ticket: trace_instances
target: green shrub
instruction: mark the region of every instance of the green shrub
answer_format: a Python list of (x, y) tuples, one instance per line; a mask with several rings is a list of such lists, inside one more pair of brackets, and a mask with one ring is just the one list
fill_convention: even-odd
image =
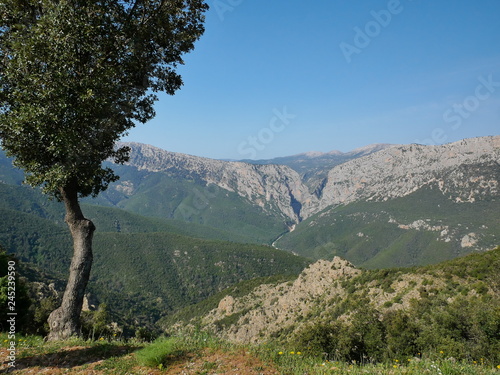
[(151, 367), (162, 367), (168, 365), (169, 362), (176, 357), (182, 356), (185, 352), (180, 346), (178, 340), (175, 338), (172, 337), (168, 338), (162, 338), (147, 346), (136, 353), (137, 359), (141, 365)]
[(383, 318), (383, 324), (385, 328), (386, 335), (385, 339), (386, 343), (386, 348), (385, 357), (389, 359), (399, 358), (401, 361), (405, 356), (406, 358), (415, 356), (419, 351), (417, 347), (416, 341), (419, 332), (415, 322), (408, 313), (402, 310), (393, 311), (387, 312)]
[(141, 341), (148, 342), (150, 342), (154, 340), (158, 337), (158, 334), (156, 330), (146, 327), (139, 327), (135, 332), (135, 338)]
[(54, 297), (47, 298), (41, 299), (39, 303), (34, 303), (32, 307), (34, 308), (33, 326), (32, 333), (39, 334), (45, 336), (49, 333), (49, 326), (47, 321), (49, 316), (51, 312), (55, 310), (58, 306), (59, 301)]
[(384, 354), (385, 340), (385, 328), (379, 318), (379, 312), (368, 306), (365, 308), (357, 311), (352, 318), (348, 333), (352, 341), (351, 348), (348, 359), (363, 362), (374, 362), (382, 360)]
[(97, 310), (93, 311), (83, 311), (81, 315), (82, 332), (84, 336), (88, 338), (93, 340), (102, 337), (110, 337), (113, 333), (110, 327), (110, 320), (109, 315), (106, 304), (100, 304)]

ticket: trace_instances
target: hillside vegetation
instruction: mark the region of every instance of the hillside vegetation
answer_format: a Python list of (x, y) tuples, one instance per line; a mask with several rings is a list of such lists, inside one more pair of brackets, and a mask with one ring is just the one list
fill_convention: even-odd
[(294, 231), (285, 235), (275, 244), (279, 247), (315, 259), (330, 259), (334, 256), (340, 256), (350, 261), (357, 266), (368, 268), (406, 267), (436, 263), (467, 254), (476, 249), (488, 250), (493, 248), (499, 244), (500, 222), (497, 217), (500, 210), (500, 200), (493, 197), (484, 197), (473, 202), (458, 202), (442, 194), (437, 185), (433, 184), (407, 196), (385, 201), (360, 201), (327, 209), (302, 222)]
[(259, 285), (244, 295), (222, 295), (215, 308), (205, 310), (201, 316), (191, 319), (188, 311), (181, 311), (171, 319), (182, 323), (183, 327), (195, 326), (204, 328), (227, 340), (243, 343), (261, 343), (273, 340), (313, 355), (327, 353), (329, 359), (345, 361), (380, 361), (418, 356), (418, 353), (437, 353), (460, 360), (486, 360), (500, 363), (500, 248), (482, 253), (474, 254), (436, 265), (410, 269), (361, 270), (337, 257), (331, 262), (319, 261), (304, 270), (296, 280)]
[[(94, 261), (89, 288), (88, 300), (91, 308), (95, 309), (105, 303), (110, 319), (123, 326), (146, 327), (154, 330), (154, 324), (159, 318), (187, 305), (197, 302), (239, 281), (277, 274), (297, 274), (311, 262), (304, 258), (267, 246), (224, 241), (222, 240), (239, 238), (217, 229), (195, 224), (188, 225), (177, 221), (146, 217), (115, 208), (84, 204), (83, 209), (86, 215), (93, 220), (98, 228), (94, 243)], [(64, 219), (61, 204), (47, 199), (38, 192), (24, 187), (0, 184), (0, 212), (4, 223), (0, 228), (0, 245), (24, 263), (30, 264), (61, 281), (57, 283), (61, 293), (71, 257), (71, 241)], [(30, 272), (32, 282), (50, 282), (38, 272)], [(55, 298), (51, 306), (57, 305), (57, 295), (44, 293), (45, 298)], [(188, 237), (186, 233), (200, 238)]]
[[(301, 155), (253, 164), (215, 160), (165, 151), (148, 145), (134, 143), (128, 144), (132, 149), (130, 162), (122, 167), (107, 163), (121, 178), (94, 200), (85, 200), (84, 213), (96, 222), (99, 232), (170, 232), (198, 238), (213, 239), (243, 243), (270, 244), (312, 259), (330, 259), (337, 254), (361, 267), (382, 268), (430, 264), (498, 246), (500, 174), (500, 136), (469, 139), (441, 146), (405, 145), (400, 146), (376, 145), (344, 154)], [(19, 186), (22, 175), (0, 151), (0, 195), (3, 199), (0, 208), (36, 215), (64, 226), (61, 207), (55, 202), (49, 202), (37, 192)], [(21, 244), (20, 252), (41, 253), (26, 249), (26, 242), (8, 235), (4, 243), (12, 253)]]
[[(164, 321), (170, 334), (151, 343), (138, 340), (125, 341), (118, 335), (91, 341), (75, 340), (59, 343), (47, 343), (40, 337), (17, 335), (17, 368), (12, 373), (25, 374), (44, 371), (53, 373), (88, 374), (132, 373), (137, 374), (215, 374), (226, 373), (259, 374), (322, 375), (334, 373), (393, 375), (443, 374), (448, 375), (490, 375), (498, 373), (500, 366), (500, 248), (491, 251), (470, 255), (435, 265), (410, 269), (360, 270), (340, 258), (335, 258), (332, 262), (320, 261), (312, 265), (297, 277), (266, 277), (242, 282), (184, 310)], [(234, 336), (239, 330), (257, 334), (237, 343)], [(0, 334), (0, 353), (7, 353), (7, 334)], [(251, 331), (250, 326), (261, 323), (263, 318), (269, 319), (261, 332)], [(203, 327), (214, 332), (216, 336), (197, 330)], [(183, 325), (172, 326), (173, 321), (185, 321)], [(2, 363), (0, 370), (7, 370), (7, 363)]]

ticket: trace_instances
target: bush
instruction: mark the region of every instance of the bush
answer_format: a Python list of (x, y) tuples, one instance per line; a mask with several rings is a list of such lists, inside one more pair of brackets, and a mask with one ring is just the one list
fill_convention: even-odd
[(82, 330), (83, 336), (93, 340), (102, 337), (109, 337), (113, 334), (112, 330), (110, 326), (111, 321), (110, 320), (109, 315), (106, 304), (100, 304), (97, 310), (93, 311), (83, 311), (81, 315), (81, 320)]
[(365, 309), (359, 310), (354, 314), (351, 321), (351, 325), (348, 330), (348, 334), (351, 339), (351, 347), (348, 360), (355, 360), (361, 362), (374, 362), (382, 360), (384, 355), (385, 341), (385, 328), (379, 318), (379, 312), (368, 306)]
[(351, 319), (350, 324), (339, 321), (335, 321), (330, 323), (318, 323), (311, 327), (304, 328), (296, 335), (295, 342), (296, 347), (307, 347), (313, 353), (322, 353), (331, 359), (342, 361), (374, 362), (382, 359), (384, 353), (383, 349), (384, 345), (384, 328), (378, 317), (378, 312), (370, 308), (365, 308), (354, 313)]
[(54, 297), (47, 298), (41, 299), (39, 303), (32, 304), (34, 310), (33, 317), (33, 328), (31, 333), (40, 335), (45, 336), (49, 333), (49, 326), (47, 321), (50, 314), (53, 311), (58, 307), (58, 300)]
[(151, 367), (162, 367), (167, 365), (169, 361), (175, 357), (181, 356), (184, 352), (179, 346), (177, 339), (171, 337), (169, 338), (162, 338), (147, 346), (136, 353), (136, 357), (141, 365)]
[(404, 310), (397, 310), (386, 313), (382, 322), (385, 328), (386, 335), (385, 339), (386, 343), (386, 348), (385, 355), (386, 359), (393, 359), (397, 358), (401, 360), (405, 357), (407, 358), (415, 356), (419, 351), (417, 347), (416, 340), (418, 337), (419, 331), (413, 319)]
[(135, 338), (141, 341), (150, 342), (154, 340), (158, 337), (158, 332), (153, 329), (152, 329), (145, 327), (139, 327), (135, 332)]
[(494, 299), (485, 299), (481, 297), (467, 298), (461, 295), (452, 302), (447, 302), (447, 297), (441, 294), (435, 298), (412, 302), (408, 310), (389, 311), (379, 318), (379, 312), (368, 305), (353, 311), (348, 322), (334, 321), (330, 323), (320, 323), (302, 329), (296, 336), (295, 346), (310, 348), (312, 354), (325, 354), (328, 358), (342, 361), (377, 362), (396, 359), (403, 360), (421, 353), (426, 353), (437, 358), (452, 357), (458, 360), (478, 360), (482, 357), (493, 363), (500, 363), (500, 304)]

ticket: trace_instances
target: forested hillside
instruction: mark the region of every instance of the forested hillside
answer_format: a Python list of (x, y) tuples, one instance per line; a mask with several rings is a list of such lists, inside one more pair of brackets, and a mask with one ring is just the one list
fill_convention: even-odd
[[(89, 288), (89, 301), (96, 309), (99, 304), (105, 303), (112, 317), (119, 323), (151, 326), (158, 319), (182, 307), (199, 301), (237, 282), (257, 277), (279, 274), (297, 274), (310, 262), (304, 258), (267, 246), (230, 242), (238, 237), (223, 231), (195, 224), (188, 225), (177, 221), (143, 217), (120, 209), (85, 204), (82, 209), (96, 224), (98, 228), (94, 240), (94, 261)], [(3, 221), (0, 231), (0, 243), (7, 251), (16, 255), (21, 261), (32, 265), (61, 280), (65, 279), (71, 257), (71, 241), (64, 219), (61, 203), (49, 200), (38, 192), (26, 187), (0, 184), (0, 211)]]
[(279, 247), (316, 259), (330, 259), (334, 256), (340, 256), (359, 266), (370, 268), (403, 267), (430, 264), (454, 258), (468, 253), (474, 250), (487, 250), (496, 247), (500, 240), (500, 199), (496, 196), (487, 196), (473, 202), (458, 202), (443, 195), (436, 184), (432, 184), (407, 196), (385, 201), (360, 201), (327, 209), (302, 222), (294, 231), (284, 236), (275, 244)]

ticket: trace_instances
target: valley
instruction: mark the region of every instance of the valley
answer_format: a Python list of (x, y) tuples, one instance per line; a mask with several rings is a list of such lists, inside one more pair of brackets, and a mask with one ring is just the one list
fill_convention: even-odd
[[(348, 153), (304, 154), (273, 160), (242, 162), (214, 160), (165, 151), (148, 145), (129, 143), (132, 159), (123, 167), (109, 164), (121, 177), (96, 199), (83, 199), (83, 213), (96, 224), (95, 257), (87, 301), (90, 310), (106, 305), (111, 318), (131, 333), (139, 324), (156, 331), (157, 322), (188, 306), (198, 303), (240, 282), (279, 275), (295, 277), (312, 262), (340, 257), (365, 270), (429, 265), (495, 248), (500, 243), (500, 186), (500, 136), (470, 139), (441, 146), (401, 145), (374, 145)], [(22, 185), (22, 173), (12, 167), (9, 160), (0, 153), (0, 210), (3, 220), (0, 230), (0, 246), (23, 262), (60, 280), (63, 286), (69, 265), (71, 246), (61, 204), (47, 199), (38, 191)]]

